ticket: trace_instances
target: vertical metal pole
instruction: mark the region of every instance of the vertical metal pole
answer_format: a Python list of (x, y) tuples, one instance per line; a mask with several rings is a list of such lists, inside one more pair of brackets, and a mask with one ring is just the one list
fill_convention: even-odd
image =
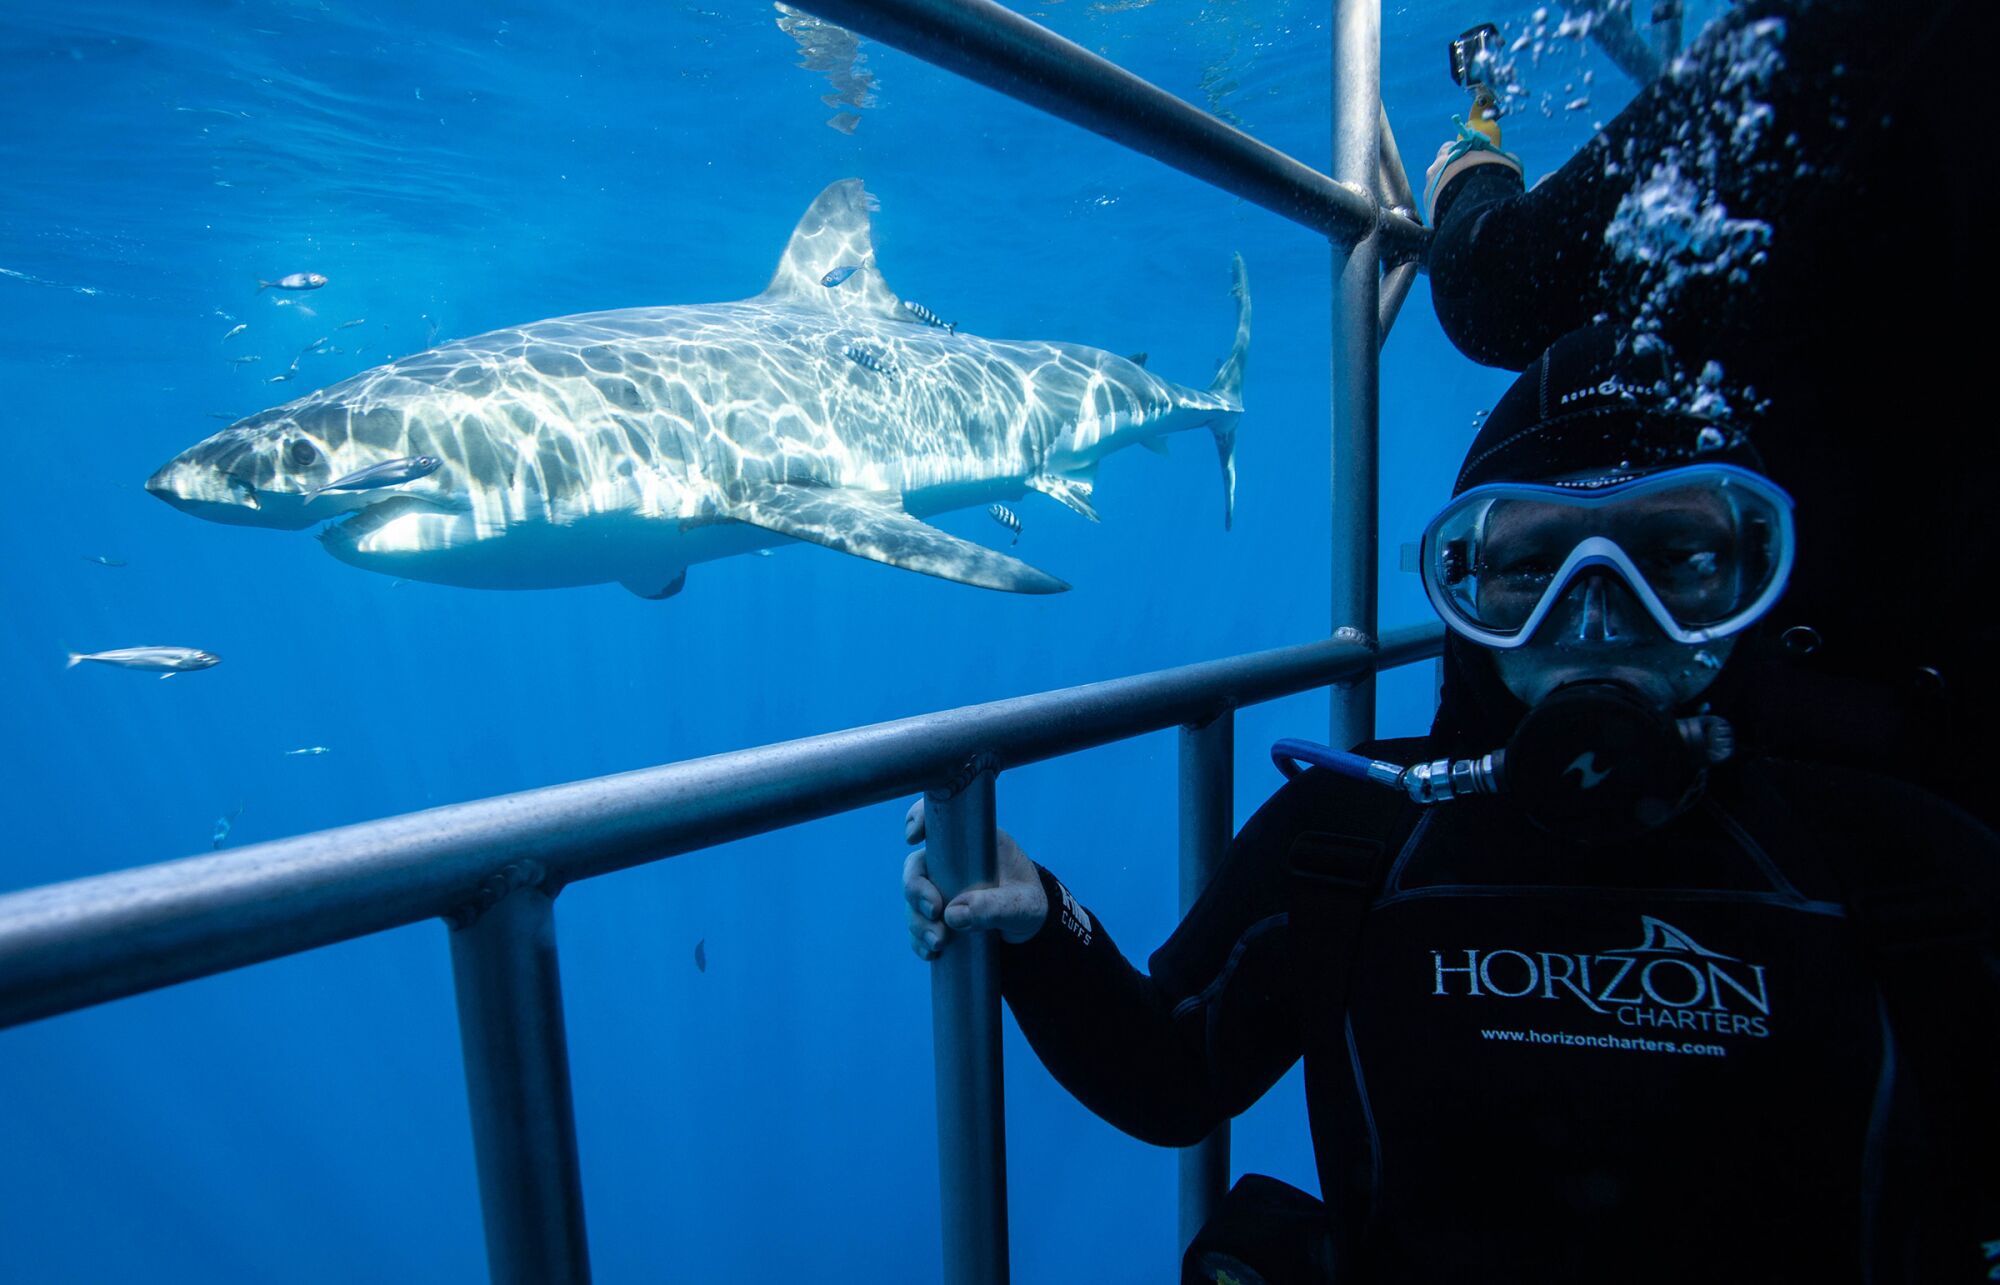
[[(1181, 726), (1179, 737), (1179, 883), (1181, 912), (1184, 917), (1214, 877), (1233, 834), (1233, 734), (1234, 710), (1223, 712), (1205, 724)], [(1230, 1124), (1225, 1120), (1204, 1140), (1179, 1152), (1179, 1244), (1183, 1253), (1227, 1193), (1230, 1173)]]
[[(1377, 476), (1380, 233), (1373, 230), (1350, 247), (1335, 246), (1333, 338), (1332, 495), (1333, 567), (1331, 627), (1351, 626), (1376, 635), (1378, 509)], [(1333, 0), (1333, 178), (1343, 185), (1366, 193), (1379, 206), (1381, 161), (1380, 0)], [(1373, 736), (1375, 680), (1372, 676), (1333, 694), (1329, 741), (1343, 749)]]
[(481, 1195), (490, 1279), (497, 1285), (585, 1285), (590, 1275), (551, 898), (532, 882), (540, 871), (513, 867), (497, 886), (498, 899), (449, 933)]
[[(1005, 1285), (1009, 1278), (998, 941), (992, 932), (955, 933), (931, 969), (940, 1169), (941, 1214), (945, 1285)], [(997, 882), (995, 775), (991, 761), (983, 756), (969, 764), (960, 780), (926, 795), (926, 859), (930, 875), (947, 902), (968, 887)]]

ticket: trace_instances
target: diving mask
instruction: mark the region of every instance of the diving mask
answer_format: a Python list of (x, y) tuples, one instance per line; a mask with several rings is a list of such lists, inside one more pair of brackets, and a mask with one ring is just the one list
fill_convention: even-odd
[(1760, 474), (1729, 464), (1693, 464), (1629, 479), (1481, 484), (1456, 497), (1428, 524), (1419, 551), (1419, 568), (1430, 600), (1448, 627), (1477, 644), (1502, 651), (1525, 646), (1579, 576), (1599, 570), (1619, 578), (1668, 639), (1681, 644), (1704, 644), (1735, 634), (1759, 619), (1783, 592), (1795, 554), (1791, 498)]

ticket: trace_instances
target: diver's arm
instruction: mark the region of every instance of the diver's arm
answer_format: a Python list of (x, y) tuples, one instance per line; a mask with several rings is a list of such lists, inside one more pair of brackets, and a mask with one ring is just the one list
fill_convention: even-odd
[(1290, 950), (1284, 858), (1296, 834), (1320, 827), (1344, 785), (1331, 773), (1315, 769), (1283, 787), (1241, 828), (1208, 888), (1141, 973), (1123, 956), (1099, 922), (1052, 874), (1037, 866), (1050, 911), (1032, 940), (1001, 949), (1003, 991), (1025, 1035), (1051, 1073), (1085, 1105), (1126, 1132), (1159, 1145), (1188, 1145), (1256, 1101), (1301, 1055), (1299, 975)]
[[(1823, 146), (1824, 87), (1829, 59), (1867, 57), (1868, 42), (1861, 39), (1869, 6), (1859, 0), (1818, 5), (1807, 18), (1802, 0), (1753, 0), (1711, 23), (1670, 73), (1652, 82), (1567, 162), (1529, 190), (1508, 165), (1481, 165), (1453, 176), (1434, 197), (1428, 268), (1437, 316), (1452, 344), (1475, 362), (1521, 370), (1554, 340), (1603, 314), (1628, 315), (1632, 305), (1606, 283), (1616, 253), (1607, 235), (1626, 196), (1675, 159), (1733, 215), (1767, 214), (1802, 152)], [(1737, 136), (1743, 125), (1720, 88), (1744, 73), (1741, 48), (1747, 28), (1769, 21), (1788, 29), (1777, 69), (1746, 94), (1775, 111), (1786, 128)]]

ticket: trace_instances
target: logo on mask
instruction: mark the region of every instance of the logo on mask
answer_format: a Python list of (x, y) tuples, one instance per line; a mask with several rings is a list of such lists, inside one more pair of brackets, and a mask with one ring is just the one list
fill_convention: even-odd
[(1594, 751), (1586, 751), (1570, 763), (1563, 773), (1566, 778), (1572, 771), (1579, 775), (1581, 789), (1588, 790), (1599, 784), (1610, 775), (1610, 769), (1596, 770), (1596, 755)]
[(1641, 942), (1635, 946), (1587, 952), (1466, 949), (1448, 952), (1433, 949), (1433, 997), (1508, 1000), (1538, 999), (1566, 1005), (1580, 1004), (1591, 1013), (1612, 1018), (1621, 1026), (1768, 1038), (1771, 1007), (1764, 967), (1706, 948), (1678, 928), (1652, 916), (1640, 916)]

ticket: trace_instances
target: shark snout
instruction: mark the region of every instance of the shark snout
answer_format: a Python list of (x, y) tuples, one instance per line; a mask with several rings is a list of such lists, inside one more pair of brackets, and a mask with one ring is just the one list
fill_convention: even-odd
[(305, 515), (298, 496), (273, 495), (260, 489), (246, 471), (229, 467), (227, 461), (211, 461), (184, 454), (159, 467), (146, 481), (145, 490), (180, 510), (203, 519), (222, 523), (286, 529), (305, 529), (319, 518)]

